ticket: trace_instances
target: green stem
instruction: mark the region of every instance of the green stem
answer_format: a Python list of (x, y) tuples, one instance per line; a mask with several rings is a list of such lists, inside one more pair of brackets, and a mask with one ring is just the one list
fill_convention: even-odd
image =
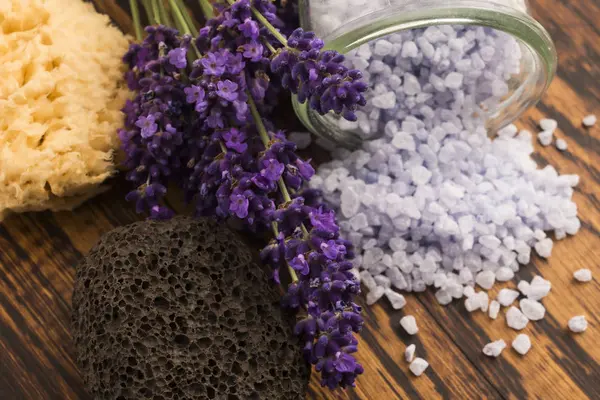
[(184, 18), (188, 27), (189, 28), (191, 33), (194, 38), (198, 35), (198, 30), (197, 30), (193, 20), (184, 2), (184, 0), (176, 0), (178, 5), (178, 7), (182, 12)]
[(159, 14), (162, 21), (163, 21), (165, 25), (169, 26), (173, 26), (174, 24), (171, 18), (169, 13), (165, 7), (164, 0), (157, 0), (158, 2), (159, 10)]
[[(176, 2), (176, 0), (169, 0), (169, 3), (174, 13), (175, 19), (182, 27), (182, 32), (185, 34), (191, 34), (190, 28), (187, 23), (182, 11), (180, 7)], [(202, 58), (200, 53), (196, 46), (195, 42), (192, 39), (192, 47), (194, 48), (197, 58)]]
[[(269, 136), (266, 128), (259, 113), (251, 94), (247, 91), (248, 100), (247, 102), (249, 106), (252, 116), (254, 120), (262, 142), (265, 147), (268, 148), (269, 142)], [(285, 202), (292, 201), (290, 196), (287, 188), (282, 178), (280, 178), (278, 182), (279, 187), (281, 191)], [(288, 264), (288, 269), (293, 283), (299, 280), (296, 273)], [(276, 223), (273, 223), (272, 226), (275, 237), (277, 237), (279, 233), (278, 228)]]
[(139, 9), (137, 2), (137, 0), (129, 0), (129, 3), (132, 15), (134, 29), (137, 41), (141, 41), (142, 40), (143, 32), (140, 20), (140, 16)]
[(150, 0), (141, 0), (142, 5), (144, 9), (148, 21), (148, 25), (152, 25), (156, 24), (156, 20), (155, 22), (154, 20), (151, 8)]
[[(260, 13), (255, 7), (251, 7), (251, 10), (256, 19), (266, 28), (270, 31), (270, 32), (283, 46), (287, 47), (287, 39)], [(230, 5), (235, 4), (236, 0), (227, 0)]]
[(209, 0), (199, 0), (199, 4), (206, 19), (211, 19), (214, 15), (214, 9), (212, 5)]
[(162, 23), (162, 21), (160, 17), (160, 14), (158, 6), (158, 0), (149, 0), (151, 1), (152, 11), (155, 23), (159, 25), (163, 24)]

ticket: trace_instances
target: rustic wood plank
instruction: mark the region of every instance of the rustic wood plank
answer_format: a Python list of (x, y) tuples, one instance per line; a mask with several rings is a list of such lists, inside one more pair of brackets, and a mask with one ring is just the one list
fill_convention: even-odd
[[(385, 303), (366, 310), (367, 325), (363, 333), (359, 358), (366, 370), (355, 390), (332, 393), (321, 388), (315, 374), (307, 397), (320, 399), (471, 398), (600, 398), (600, 350), (596, 345), (600, 323), (599, 280), (584, 285), (573, 282), (572, 272), (580, 268), (591, 268), (596, 278), (600, 275), (600, 127), (585, 129), (581, 127), (581, 118), (588, 113), (600, 114), (600, 31), (594, 22), (600, 15), (600, 3), (595, 1), (531, 0), (534, 13), (550, 31), (559, 49), (560, 66), (557, 78), (539, 106), (521, 118), (521, 125), (535, 132), (535, 124), (542, 116), (559, 120), (559, 135), (567, 140), (569, 147), (563, 154), (552, 147), (542, 149), (535, 155), (538, 162), (552, 164), (562, 173), (578, 173), (582, 180), (574, 195), (582, 220), (582, 231), (576, 236), (556, 243), (553, 256), (547, 261), (535, 259), (518, 273), (520, 278), (530, 279), (535, 273), (553, 281), (552, 293), (544, 302), (549, 312), (545, 320), (529, 325), (525, 331), (532, 337), (533, 349), (524, 359), (507, 348), (500, 359), (490, 360), (480, 353), (485, 342), (502, 338), (509, 342), (517, 334), (506, 327), (503, 317), (493, 322), (481, 313), (467, 314), (461, 302), (444, 307), (438, 305), (431, 293), (408, 297), (408, 305), (401, 311), (394, 311)], [(115, 188), (72, 213), (42, 213), (11, 217), (0, 225), (0, 399), (87, 399), (86, 394), (75, 364), (69, 331), (69, 311), (75, 264), (105, 231), (139, 219), (123, 199), (126, 188), (119, 179)], [(127, 1), (95, 0), (96, 9), (109, 14), (124, 31), (132, 31)], [(412, 377), (403, 358), (404, 347), (411, 342), (417, 344), (417, 353), (428, 360), (431, 366), (421, 378)], [(590, 331), (580, 335), (572, 335), (565, 329), (568, 318), (585, 313), (590, 323)], [(402, 333), (398, 320), (407, 313), (417, 317), (420, 332), (415, 338)], [(195, 14), (199, 16), (196, 2), (190, 2)]]

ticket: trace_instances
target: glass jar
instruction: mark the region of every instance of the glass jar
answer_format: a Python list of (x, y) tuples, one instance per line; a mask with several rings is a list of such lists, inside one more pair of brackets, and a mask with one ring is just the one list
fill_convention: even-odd
[[(536, 103), (547, 89), (554, 76), (557, 62), (556, 50), (548, 33), (530, 14), (525, 0), (305, 0), (300, 0), (301, 25), (304, 29), (313, 31), (325, 41), (325, 48), (335, 50), (343, 54), (360, 51), (361, 46), (410, 30), (451, 25), (468, 27), (479, 26), (510, 38), (516, 45), (499, 50), (512, 57), (518, 52), (517, 66), (506, 79), (506, 88), (493, 99), (482, 94), (477, 95), (477, 113), (491, 132), (511, 122), (528, 108)], [(342, 125), (334, 114), (320, 115), (305, 104), (300, 104), (293, 98), (294, 109), (305, 126), (316, 135), (329, 139), (344, 147), (355, 148), (365, 139), (373, 139), (383, 132), (383, 126), (373, 128), (380, 133), (367, 137), (357, 133), (355, 128)], [(373, 93), (366, 94), (368, 100), (373, 97)], [(491, 92), (489, 87), (480, 90)]]

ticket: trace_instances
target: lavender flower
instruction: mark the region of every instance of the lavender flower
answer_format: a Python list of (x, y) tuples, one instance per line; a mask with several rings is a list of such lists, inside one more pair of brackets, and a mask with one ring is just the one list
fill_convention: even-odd
[[(353, 253), (351, 244), (340, 238), (334, 213), (321, 203), (320, 192), (302, 189), (315, 172), (309, 162), (298, 157), (295, 146), (265, 118), (275, 105), (282, 87), (288, 89), (320, 113), (333, 111), (349, 119), (355, 119), (354, 111), (365, 102), (363, 93), (366, 89), (359, 72), (349, 70), (342, 65), (343, 56), (333, 51), (322, 51), (323, 42), (312, 33), (296, 29), (287, 40), (280, 32), (283, 27), (270, 0), (238, 0), (229, 7), (217, 6), (218, 15), (208, 20), (193, 43), (199, 52), (197, 59), (188, 64), (189, 37), (165, 27), (148, 27), (145, 42), (132, 46), (125, 59), (131, 69), (127, 72), (128, 85), (137, 92), (137, 97), (126, 105), (126, 128), (119, 133), (127, 156), (128, 178), (136, 188), (126, 196), (139, 212), (148, 211), (153, 219), (169, 218), (173, 213), (161, 203), (170, 180), (182, 186), (187, 200), (194, 203), (197, 215), (236, 219), (254, 232), (273, 232), (273, 238), (261, 252), (262, 260), (272, 268), (274, 280), (279, 283), (280, 270), (288, 271), (292, 279), (282, 303), (300, 315), (294, 332), (303, 343), (305, 359), (320, 372), (322, 385), (332, 388), (354, 386), (356, 377), (364, 371), (353, 355), (358, 350), (355, 335), (362, 327), (361, 309), (352, 300), (360, 291), (359, 282), (351, 272)], [(255, 19), (254, 11), (262, 14), (266, 19)]]

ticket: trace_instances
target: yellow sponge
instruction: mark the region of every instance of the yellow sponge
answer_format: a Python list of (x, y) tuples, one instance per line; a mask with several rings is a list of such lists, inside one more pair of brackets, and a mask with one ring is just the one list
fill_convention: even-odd
[(91, 5), (78, 0), (2, 0), (0, 6), (0, 221), (9, 211), (50, 210), (70, 209), (103, 190), (102, 182), (114, 172), (113, 153), (118, 146), (117, 129), (122, 126), (124, 117), (120, 111), (129, 93), (123, 80), (124, 66), (121, 59), (128, 47), (128, 38), (111, 24), (108, 17), (97, 13)]

